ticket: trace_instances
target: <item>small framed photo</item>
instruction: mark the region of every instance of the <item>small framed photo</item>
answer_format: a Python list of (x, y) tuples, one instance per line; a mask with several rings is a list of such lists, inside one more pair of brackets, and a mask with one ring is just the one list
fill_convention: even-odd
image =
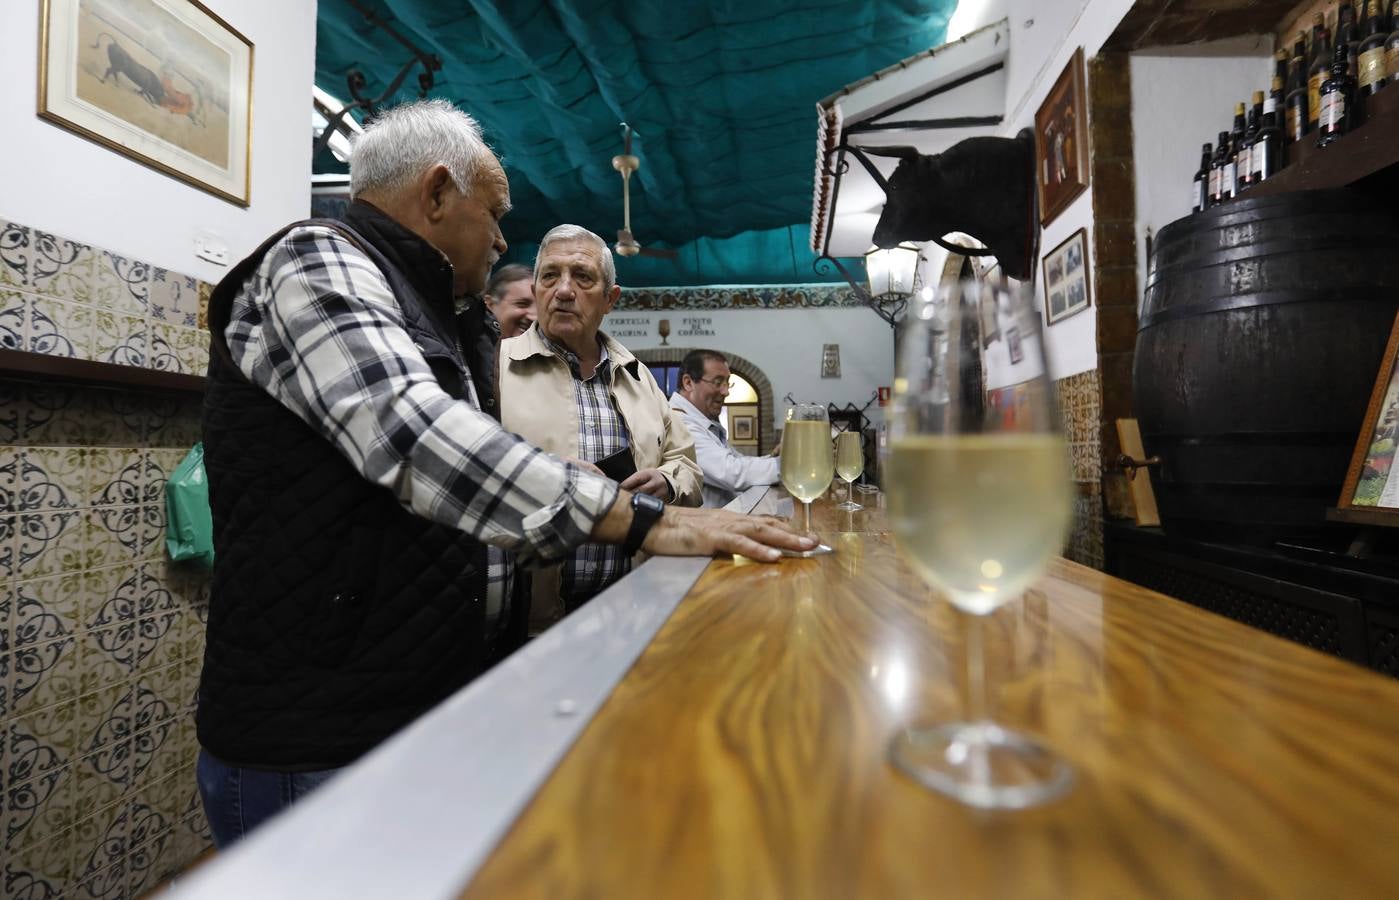
[(733, 432), (733, 439), (743, 441), (752, 440), (754, 436), (754, 416), (750, 415), (735, 415), (732, 420)]
[(1376, 380), (1337, 506), (1338, 510), (1362, 510), (1380, 514), (1392, 520), (1381, 523), (1399, 526), (1399, 475), (1393, 468), (1399, 436), (1399, 364), (1399, 317), (1396, 318)]
[(253, 44), (196, 0), (43, 0), (41, 15), (38, 115), (144, 164), (240, 206), (249, 206)]
[(1042, 263), (1044, 282), (1045, 310), (1045, 321), (1047, 326), (1051, 326), (1088, 308), (1091, 304), (1091, 284), (1088, 267), (1086, 229), (1080, 228), (1072, 236), (1045, 255)]
[(1023, 352), (1020, 329), (1018, 325), (1007, 328), (1005, 332), (1009, 357), (1011, 364), (1019, 364), (1023, 359)]
[(1035, 114), (1035, 133), (1037, 184), (1041, 226), (1048, 225), (1089, 185), (1085, 64), (1083, 50), (1079, 46)]

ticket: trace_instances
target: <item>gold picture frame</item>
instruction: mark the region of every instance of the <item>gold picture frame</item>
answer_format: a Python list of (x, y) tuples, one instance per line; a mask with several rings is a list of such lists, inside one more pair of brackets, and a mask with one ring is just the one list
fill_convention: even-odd
[(1090, 177), (1087, 138), (1087, 117), (1085, 64), (1083, 50), (1078, 47), (1035, 114), (1036, 178), (1041, 226), (1047, 226), (1088, 187)]
[(196, 0), (42, 0), (39, 39), (38, 116), (157, 170), (242, 207), (250, 205), (253, 43)]
[(1341, 520), (1352, 519), (1344, 513), (1364, 513), (1371, 524), (1399, 525), (1399, 473), (1393, 469), (1399, 437), (1399, 364), (1399, 316), (1396, 316), (1356, 443), (1337, 506)]

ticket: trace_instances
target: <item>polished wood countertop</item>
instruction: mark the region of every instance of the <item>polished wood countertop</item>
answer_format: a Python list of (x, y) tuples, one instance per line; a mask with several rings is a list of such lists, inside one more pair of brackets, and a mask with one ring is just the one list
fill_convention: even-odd
[(535, 897), (774, 898), (1399, 897), (1399, 682), (1069, 562), (1059, 560), (1040, 584), (985, 623), (993, 709), (999, 722), (1037, 734), (1077, 768), (1077, 783), (1065, 797), (1035, 810), (981, 813), (915, 784), (886, 761), (889, 738), (906, 724), (954, 720), (961, 713), (962, 622), (902, 565), (879, 508), (849, 515), (818, 501), (815, 524), (834, 554), (765, 565), (719, 560), (710, 564), (463, 891), (470, 900)]

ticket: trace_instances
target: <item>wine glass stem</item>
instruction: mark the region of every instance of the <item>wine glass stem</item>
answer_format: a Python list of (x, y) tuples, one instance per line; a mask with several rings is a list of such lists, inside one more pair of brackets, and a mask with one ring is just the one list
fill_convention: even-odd
[(811, 501), (803, 501), (804, 507), (804, 513), (805, 531), (809, 533), (811, 530)]
[(968, 720), (973, 723), (981, 723), (988, 720), (987, 711), (983, 641), (983, 615), (963, 613), (969, 620), (966, 625), (966, 653), (968, 700)]

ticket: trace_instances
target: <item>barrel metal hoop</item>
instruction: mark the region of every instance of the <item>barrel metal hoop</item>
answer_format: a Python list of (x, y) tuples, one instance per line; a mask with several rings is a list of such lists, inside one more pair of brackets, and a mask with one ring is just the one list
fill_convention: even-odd
[(1163, 274), (1172, 274), (1180, 271), (1193, 272), (1214, 267), (1276, 256), (1342, 250), (1362, 251), (1366, 250), (1391, 251), (1394, 243), (1385, 234), (1366, 238), (1344, 236), (1322, 239), (1288, 239), (1246, 244), (1231, 248), (1217, 250), (1206, 254), (1190, 255), (1178, 262), (1168, 265), (1157, 264), (1152, 271), (1152, 277), (1146, 286), (1150, 288), (1160, 281)]
[(1238, 430), (1214, 434), (1163, 432), (1142, 432), (1143, 443), (1162, 441), (1175, 445), (1192, 446), (1233, 446), (1242, 444), (1257, 445), (1274, 443), (1283, 438), (1290, 446), (1320, 446), (1339, 443), (1351, 448), (1355, 441), (1355, 434), (1351, 432), (1311, 431), (1250, 431)]
[(1155, 325), (1180, 319), (1239, 310), (1304, 302), (1333, 302), (1368, 301), (1394, 304), (1394, 295), (1381, 291), (1371, 291), (1339, 297), (1334, 286), (1324, 290), (1311, 292), (1290, 291), (1264, 292), (1218, 297), (1199, 302), (1176, 306), (1143, 315), (1139, 321), (1138, 334)]

